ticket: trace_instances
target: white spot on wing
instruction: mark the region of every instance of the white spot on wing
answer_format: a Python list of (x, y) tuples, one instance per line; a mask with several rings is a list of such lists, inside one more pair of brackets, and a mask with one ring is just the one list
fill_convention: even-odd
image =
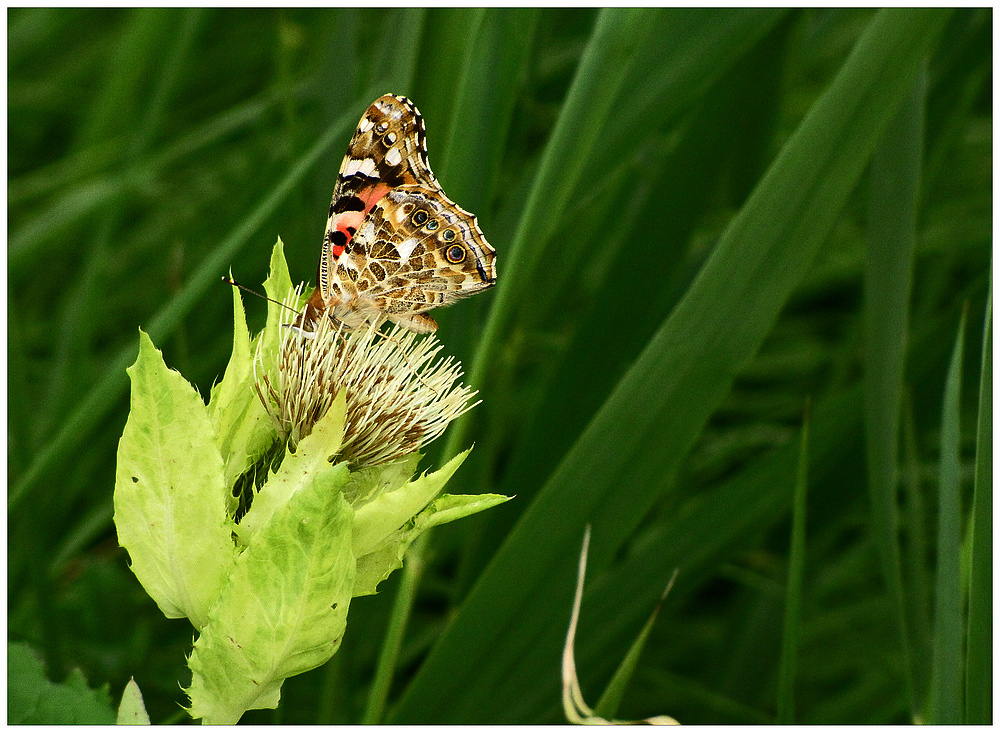
[(346, 177), (352, 176), (357, 173), (361, 173), (365, 175), (370, 176), (375, 173), (375, 164), (373, 160), (367, 158), (363, 159), (349, 159), (344, 162), (344, 167), (340, 174)]
[(386, 162), (390, 165), (395, 166), (399, 165), (402, 161), (402, 157), (400, 152), (398, 148), (391, 148), (387, 153), (385, 158)]
[(396, 244), (396, 248), (399, 255), (399, 260), (401, 264), (404, 264), (409, 258), (412, 252), (419, 242), (414, 238), (408, 238)]

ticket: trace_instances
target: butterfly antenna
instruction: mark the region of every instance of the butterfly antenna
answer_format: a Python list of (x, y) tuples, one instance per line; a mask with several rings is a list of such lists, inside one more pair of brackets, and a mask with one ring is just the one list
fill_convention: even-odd
[(256, 291), (226, 276), (222, 276), (222, 281), (226, 283), (239, 288), (253, 295), (278, 305), (291, 311), (297, 315), (299, 315), (299, 311), (284, 303), (278, 301)]

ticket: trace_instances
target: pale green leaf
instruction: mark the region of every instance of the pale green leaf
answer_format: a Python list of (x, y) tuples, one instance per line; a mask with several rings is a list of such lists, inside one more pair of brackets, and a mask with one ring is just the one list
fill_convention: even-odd
[(357, 568), (353, 593), (354, 597), (376, 594), (379, 584), (395, 571), (402, 567), (402, 561), (405, 554), (410, 545), (418, 536), (412, 532), (399, 532), (397, 541), (384, 544), (377, 549), (357, 559)]
[(448, 523), (485, 510), (509, 501), (512, 497), (496, 494), (455, 495), (446, 494), (440, 497), (418, 515), (415, 521), (415, 526), (419, 533), (434, 526)]
[(356, 567), (350, 544), (353, 512), (339, 491), (333, 491), (320, 479), (297, 491), (263, 526), (237, 560), (224, 591), (188, 662), (194, 676), (189, 689), (192, 716), (210, 724), (235, 724), (246, 710), (277, 706), (283, 680), (323, 664), (337, 651), (344, 632)]
[(263, 340), (262, 348), (265, 359), (265, 368), (268, 374), (272, 374), (270, 358), (277, 354), (277, 349), (281, 339), (281, 324), (288, 320), (283, 308), (280, 304), (289, 294), (293, 287), (291, 279), (283, 252), (283, 243), (279, 237), (272, 251), (269, 276), (264, 283), (265, 294), (278, 303), (268, 301), (268, 311), (265, 329), (258, 338)]
[(117, 715), (116, 725), (149, 725), (150, 721), (146, 710), (141, 692), (135, 681), (132, 677), (124, 689), (122, 698)]
[(436, 496), (469, 454), (471, 448), (455, 456), (443, 467), (434, 473), (425, 475), (394, 490), (384, 491), (368, 503), (356, 510), (353, 539), (356, 556), (360, 557), (373, 551), (389, 536), (424, 509)]
[[(354, 596), (374, 594), (379, 583), (400, 567), (407, 550), (414, 540), (431, 527), (453, 521), (479, 512), (508, 501), (511, 497), (492, 494), (468, 495), (446, 495), (438, 498), (418, 514), (411, 525), (394, 532), (382, 541), (378, 547), (358, 557)], [(451, 463), (434, 474), (418, 481), (440, 474), (448, 469)], [(465, 456), (461, 454), (452, 461)]]
[(128, 550), (136, 577), (168, 618), (186, 617), (200, 629), (228, 574), (235, 551), (231, 536), (232, 525), (226, 511), (227, 492), (216, 434), (201, 396), (175, 371), (168, 369), (147, 335), (140, 331), (140, 350), (136, 362), (128, 371), (132, 382), (131, 411), (119, 444), (114, 502), (114, 518), (120, 544)]
[(352, 471), (350, 479), (344, 490), (345, 497), (357, 513), (359, 509), (382, 492), (393, 490), (410, 481), (415, 473), (422, 455), (416, 452), (389, 463), (360, 468)]
[(212, 390), (209, 406), (209, 412), (219, 437), (218, 445), (225, 463), (225, 483), (229, 487), (275, 439), (274, 429), (265, 409), (253, 387), (253, 353), (242, 301), (238, 289), (233, 286), (234, 322), (234, 339), (232, 355), (223, 378)]
[(311, 433), (299, 442), (295, 452), (286, 455), (280, 467), (259, 490), (249, 510), (236, 530), (243, 545), (251, 544), (253, 538), (294, 495), (303, 490), (320, 486), (325, 492), (340, 493), (349, 478), (347, 464), (343, 462), (333, 465), (329, 460), (339, 451), (344, 431), (346, 402), (343, 391), (337, 397), (325, 415), (315, 424)]

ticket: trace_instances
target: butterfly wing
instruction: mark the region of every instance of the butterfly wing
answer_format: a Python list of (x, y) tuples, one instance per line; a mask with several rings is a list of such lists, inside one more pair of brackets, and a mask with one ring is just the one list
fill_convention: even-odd
[(305, 323), (326, 312), (349, 328), (388, 318), (415, 331), (433, 331), (437, 324), (423, 312), (495, 284), (495, 252), (486, 240), (473, 215), (448, 200), (428, 165), (424, 123), (415, 105), (405, 97), (386, 95), (375, 101), (365, 112), (352, 139), (338, 175), (320, 259), (316, 288), (304, 318)]

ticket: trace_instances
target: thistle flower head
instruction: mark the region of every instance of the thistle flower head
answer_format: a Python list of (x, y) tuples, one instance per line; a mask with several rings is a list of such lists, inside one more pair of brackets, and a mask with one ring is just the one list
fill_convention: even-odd
[[(339, 458), (347, 461), (355, 469), (389, 462), (414, 452), (440, 435), (451, 421), (476, 405), (470, 401), (477, 392), (458, 382), (462, 374), (461, 364), (450, 357), (437, 358), (442, 346), (433, 334), (421, 336), (397, 326), (383, 334), (376, 325), (350, 332), (328, 318), (322, 318), (311, 333), (291, 325), (295, 310), (289, 307), (287, 322), (283, 324), (276, 369), (271, 376), (263, 367), (260, 351), (255, 362), (256, 388), (282, 439), (287, 439), (292, 448), (312, 431), (312, 427), (327, 411), (340, 390), (346, 392), (346, 426)], [(289, 305), (298, 301), (298, 290), (287, 299)]]

